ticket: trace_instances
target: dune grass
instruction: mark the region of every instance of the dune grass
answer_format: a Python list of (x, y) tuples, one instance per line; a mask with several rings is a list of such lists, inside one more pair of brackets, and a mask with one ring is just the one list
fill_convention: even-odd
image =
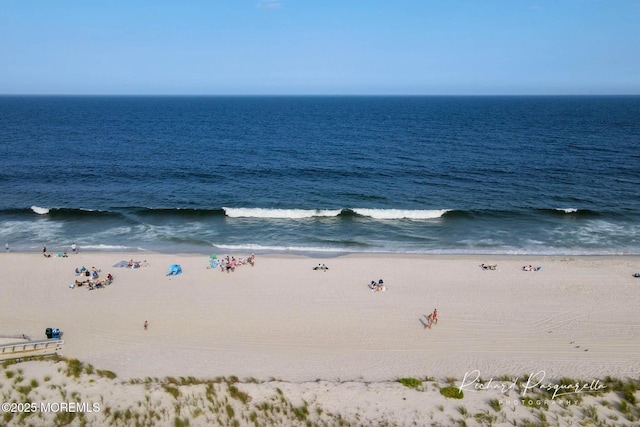
[[(261, 381), (254, 378), (241, 379), (235, 376), (210, 378), (174, 377), (119, 380), (115, 373), (95, 368), (76, 359), (55, 358), (35, 362), (50, 364), (48, 369), (37, 369), (38, 375), (31, 373), (29, 362), (2, 363), (0, 400), (4, 402), (91, 402), (99, 406), (99, 411), (23, 412), (3, 412), (0, 416), (0, 424), (10, 426), (49, 425), (173, 425), (177, 426), (200, 425), (256, 426), (281, 425), (325, 426), (406, 425), (513, 425), (522, 426), (571, 425), (633, 426), (640, 424), (640, 407), (638, 400), (640, 380), (628, 378), (623, 379), (607, 377), (601, 381), (606, 387), (593, 393), (573, 396), (570, 402), (560, 404), (545, 390), (529, 391), (525, 400), (516, 389), (510, 395), (463, 393), (458, 387), (460, 379), (427, 377), (428, 385), (418, 378), (406, 377), (393, 381), (375, 383), (355, 382), (365, 388), (378, 387), (382, 390), (396, 390), (396, 409), (369, 411), (363, 406), (340, 413), (316, 396), (306, 401), (296, 394), (296, 384), (278, 380)], [(425, 403), (423, 408), (412, 413), (401, 413), (398, 408), (411, 399)], [(344, 382), (318, 380), (307, 385), (324, 389), (344, 387)], [(561, 384), (586, 383), (578, 379), (561, 378), (556, 381)], [(393, 399), (392, 395), (382, 393), (380, 399)], [(125, 395), (133, 398), (117, 398)]]

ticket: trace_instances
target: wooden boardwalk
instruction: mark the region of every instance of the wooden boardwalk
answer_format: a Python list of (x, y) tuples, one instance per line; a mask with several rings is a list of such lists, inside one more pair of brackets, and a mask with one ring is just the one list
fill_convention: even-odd
[(48, 356), (56, 354), (60, 351), (64, 342), (62, 339), (48, 339), (44, 340), (15, 342), (13, 343), (0, 344), (0, 360), (18, 359), (42, 356)]

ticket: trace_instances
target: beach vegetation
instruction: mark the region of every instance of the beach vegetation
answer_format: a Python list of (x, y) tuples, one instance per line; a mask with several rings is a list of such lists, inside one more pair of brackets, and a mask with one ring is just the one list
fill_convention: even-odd
[(448, 386), (440, 389), (440, 394), (448, 398), (461, 399), (464, 397), (464, 393), (457, 387), (453, 386)]
[(8, 412), (3, 412), (2, 417), (3, 422), (6, 424), (8, 424), (12, 419), (14, 415), (12, 412), (10, 412), (6, 411)]
[(457, 419), (459, 420), (455, 420), (457, 425), (461, 427), (467, 427), (467, 423), (465, 419)]
[(242, 402), (242, 403), (246, 404), (251, 401), (251, 398), (247, 393), (240, 390), (234, 385), (230, 385), (228, 388), (229, 393), (231, 397)]
[(14, 364), (19, 363), (19, 360), (17, 359), (10, 359), (2, 362), (2, 368), (5, 369)]
[(462, 406), (457, 406), (456, 409), (465, 419), (470, 417), (470, 415), (466, 407)]
[(452, 386), (453, 385), (457, 382), (457, 378), (453, 377), (446, 377), (445, 380), (446, 383)]
[(497, 422), (497, 416), (492, 414), (490, 414), (488, 410), (485, 410), (485, 411), (477, 413), (474, 416), (475, 420), (480, 424), (483, 425), (485, 424), (490, 426), (494, 424), (493, 423)]
[(225, 406), (225, 410), (227, 415), (229, 419), (233, 419), (235, 417), (235, 413), (234, 409), (230, 404), (226, 404)]
[(309, 414), (308, 408), (306, 404), (302, 405), (304, 406), (296, 407), (292, 407), (292, 411), (298, 421), (302, 421), (306, 420)]
[(71, 376), (75, 378), (79, 378), (83, 371), (83, 364), (80, 360), (76, 359), (68, 359), (67, 362), (67, 369), (66, 374), (67, 376)]
[(77, 412), (67, 411), (60, 411), (55, 414), (54, 420), (54, 424), (57, 426), (63, 426), (68, 425), (72, 423), (76, 417)]
[(174, 427), (187, 427), (190, 425), (189, 420), (190, 419), (186, 418), (183, 419), (179, 417), (175, 417), (174, 420)]
[(582, 414), (586, 417), (594, 421), (594, 422), (598, 422), (598, 409), (593, 405), (589, 405), (582, 408)]
[(131, 420), (132, 416), (132, 412), (130, 408), (128, 408), (124, 411), (123, 416), (124, 421), (128, 423)]
[(405, 386), (411, 388), (416, 388), (422, 386), (422, 381), (418, 379), (414, 378), (401, 378), (397, 381), (399, 382)]
[(547, 421), (547, 417), (545, 412), (546, 411), (540, 410), (536, 413), (536, 415), (542, 425), (548, 425)]
[(30, 392), (32, 389), (32, 387), (30, 386), (20, 386), (16, 388), (16, 391), (18, 391), (18, 393), (22, 394), (26, 397)]
[(118, 376), (115, 373), (109, 370), (96, 370), (96, 372), (98, 376), (110, 379), (114, 379)]
[(5, 377), (6, 375), (7, 379), (9, 379), (13, 378), (15, 374), (15, 372), (10, 370), (6, 370), (8, 371), (5, 371)]
[(95, 370), (93, 366), (89, 363), (88, 362), (85, 366), (85, 372), (87, 375), (91, 375), (94, 374)]
[(497, 399), (493, 398), (488, 401), (489, 406), (496, 412), (500, 412), (501, 410), (501, 404), (499, 399)]
[(165, 384), (162, 385), (163, 389), (169, 394), (175, 398), (173, 399), (178, 399), (180, 393), (178, 389), (178, 388)]
[(637, 389), (634, 383), (630, 380), (623, 385), (623, 388), (621, 393), (621, 397), (628, 402), (633, 405), (637, 404), (637, 400), (635, 396)]
[(526, 418), (518, 422), (515, 420), (513, 420), (513, 424), (514, 426), (523, 427), (543, 427), (549, 425), (546, 423), (540, 423), (530, 419)]

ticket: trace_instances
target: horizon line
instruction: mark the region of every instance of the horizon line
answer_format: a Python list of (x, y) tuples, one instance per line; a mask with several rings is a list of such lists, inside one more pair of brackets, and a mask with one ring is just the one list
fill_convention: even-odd
[(557, 93), (539, 94), (524, 93), (520, 94), (447, 94), (386, 94), (382, 93), (378, 94), (361, 94), (355, 93), (351, 94), (347, 93), (341, 94), (320, 94), (316, 93), (300, 94), (275, 93), (269, 94), (199, 94), (177, 93), (153, 93), (149, 94), (141, 93), (59, 93), (0, 93), (0, 97), (60, 97), (64, 96), (69, 97), (635, 97), (640, 96), (640, 93), (618, 94), (620, 93), (586, 94)]

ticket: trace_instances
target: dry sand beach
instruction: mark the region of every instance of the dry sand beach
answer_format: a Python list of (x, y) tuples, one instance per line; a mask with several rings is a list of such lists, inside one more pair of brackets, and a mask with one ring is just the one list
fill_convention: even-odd
[[(587, 382), (608, 376), (637, 379), (640, 374), (640, 317), (636, 314), (640, 296), (640, 280), (631, 276), (640, 269), (640, 257), (603, 257), (355, 255), (318, 259), (300, 256), (257, 256), (255, 266), (243, 265), (230, 274), (210, 267), (206, 256), (145, 253), (82, 253), (64, 258), (12, 252), (1, 257), (0, 335), (25, 335), (32, 339), (43, 339), (46, 326), (60, 328), (64, 341), (63, 356), (118, 374), (111, 388), (146, 378), (251, 378), (241, 386), (256, 402), (278, 389), (296, 403), (322, 400), (323, 406), (363, 424), (447, 425), (457, 418), (465, 419), (457, 400), (450, 402), (436, 392), (440, 384), (452, 383), (477, 400), (470, 409), (502, 395), (499, 390), (475, 390), (474, 374), (485, 380), (535, 373), (550, 384), (566, 376)], [(103, 289), (69, 288), (76, 278), (74, 268), (84, 266), (115, 275), (114, 283)], [(403, 377), (433, 380), (415, 391), (395, 382)], [(111, 267), (120, 260), (148, 260), (148, 266), (134, 269)], [(47, 371), (29, 364), (44, 363), (56, 379), (56, 362), (23, 362), (25, 370)], [(129, 402), (128, 394), (115, 388), (101, 399)], [(426, 330), (426, 315), (437, 308), (439, 323)], [(367, 283), (384, 279), (386, 292), (371, 292)], [(183, 274), (166, 277), (170, 264), (181, 264)], [(217, 423), (190, 414), (191, 426)], [(497, 264), (497, 270), (482, 270), (480, 263)], [(523, 265), (541, 266), (540, 271), (522, 271)], [(320, 262), (330, 267), (327, 271), (313, 271)], [(634, 423), (625, 419), (613, 421), (611, 425)]]

